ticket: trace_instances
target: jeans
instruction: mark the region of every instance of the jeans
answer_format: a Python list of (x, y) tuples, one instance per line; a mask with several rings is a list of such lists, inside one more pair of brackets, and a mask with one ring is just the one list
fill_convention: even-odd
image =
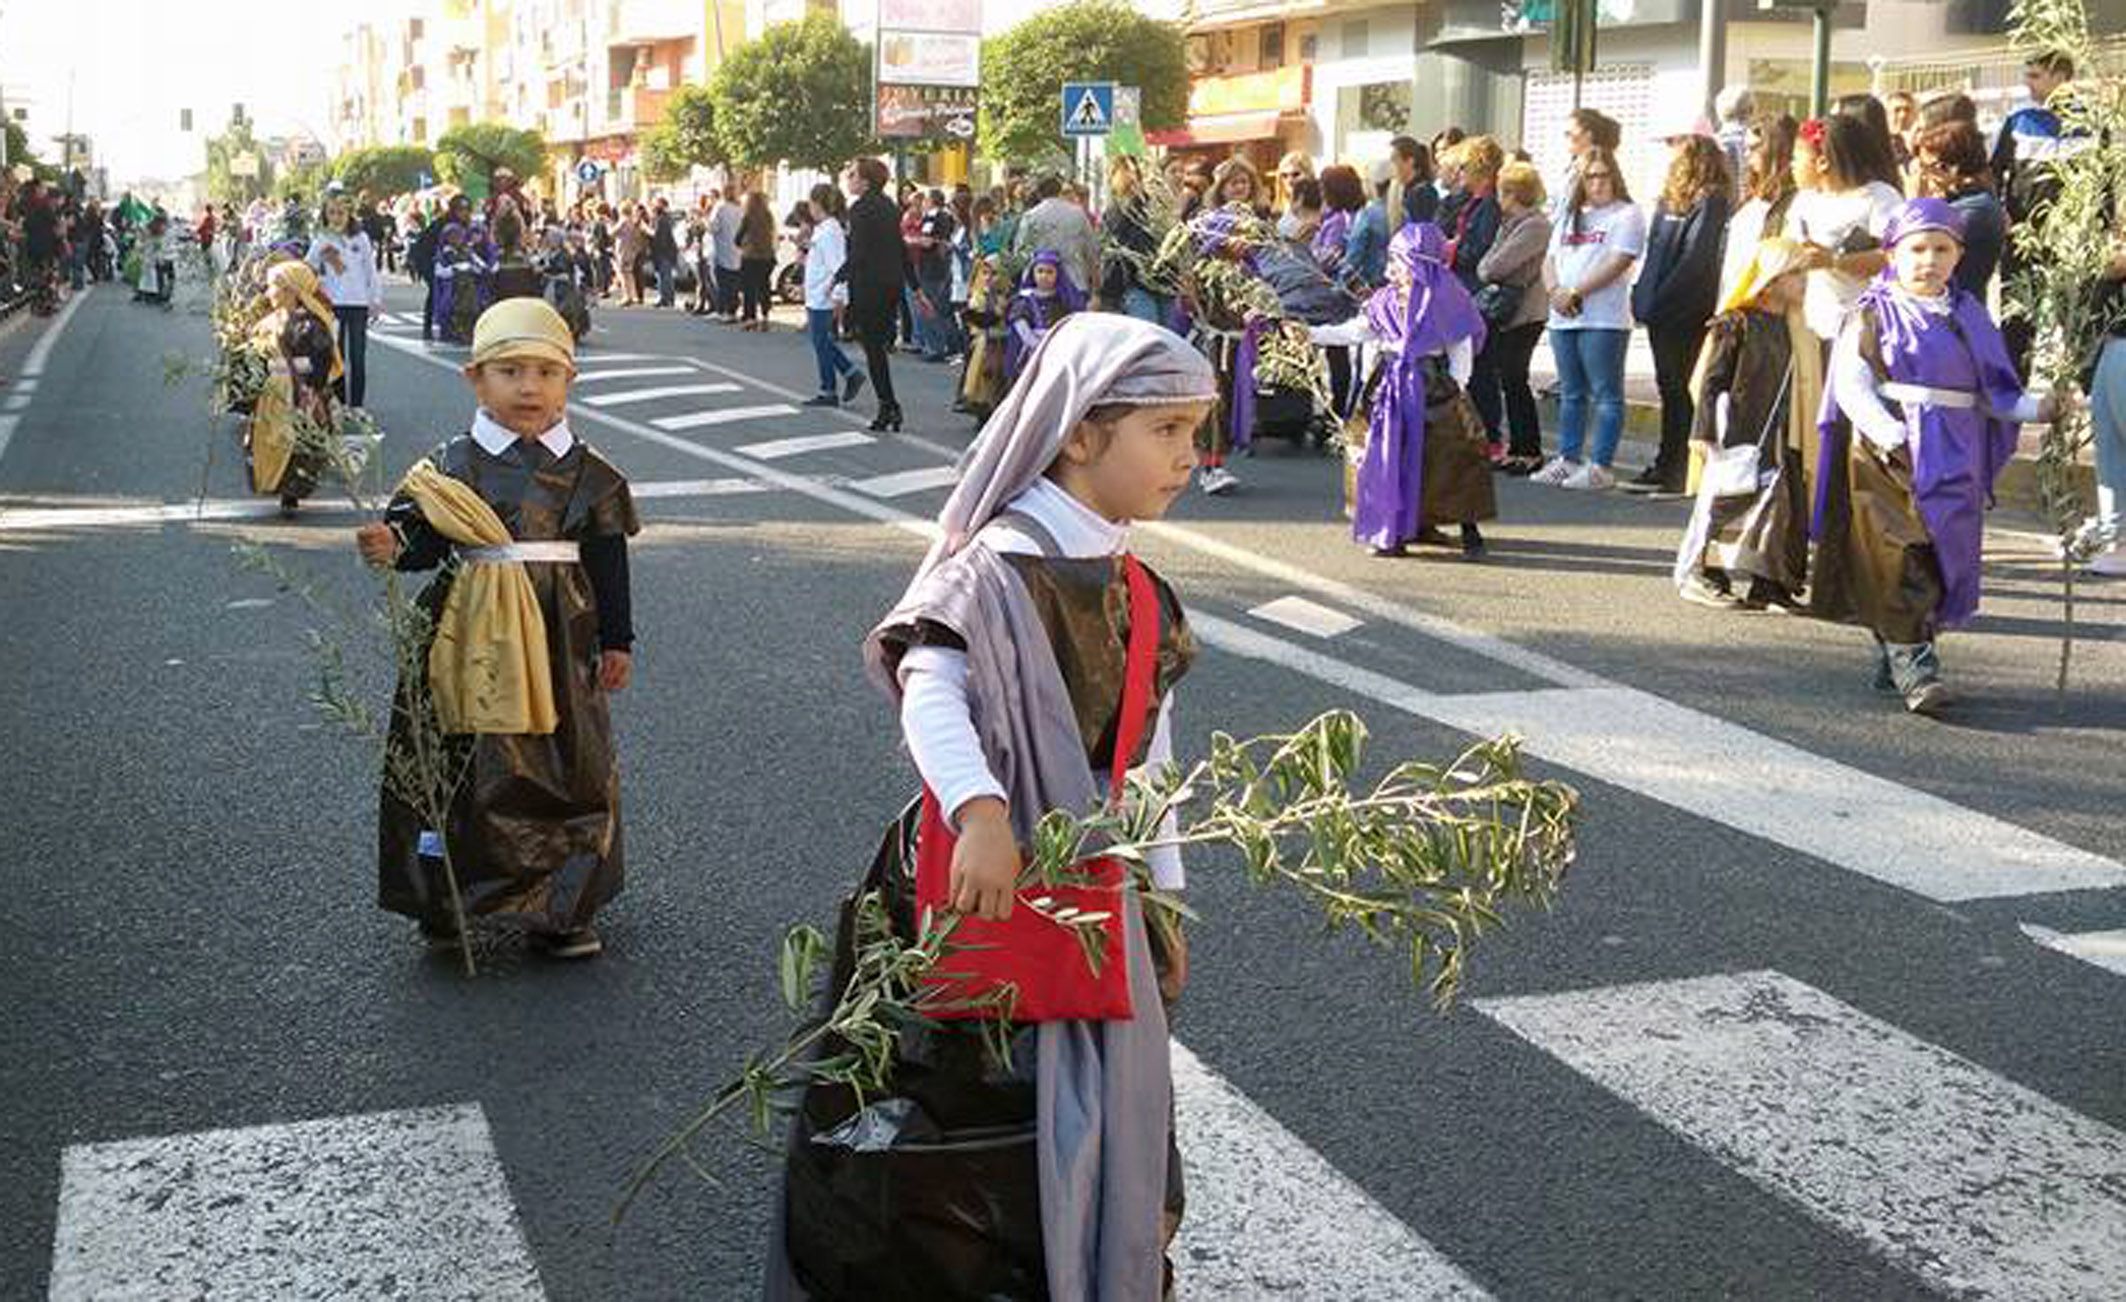
[(2126, 446), (2126, 336), (2112, 336), (2103, 345), (2089, 397), (2094, 436), (2094, 454), (2097, 485), (2097, 519), (2111, 530), (2126, 529)]
[(942, 360), (947, 354), (948, 341), (944, 327), (944, 314), (950, 309), (943, 303), (943, 298), (931, 299), (929, 290), (910, 285), (904, 288), (904, 307), (913, 319), (914, 343), (926, 360)]
[(1542, 446), (1539, 410), (1529, 379), (1530, 360), (1545, 327), (1541, 320), (1488, 335), (1479, 363), (1486, 359), (1496, 378), (1503, 409), (1504, 425), (1508, 432), (1508, 453), (1517, 457), (1541, 457)]
[(834, 313), (832, 309), (808, 308), (806, 312), (808, 334), (818, 366), (821, 396), (838, 396), (840, 379), (856, 369), (834, 340)]
[(364, 306), (335, 306), (333, 310), (339, 329), (339, 343), (344, 369), (337, 386), (339, 396), (343, 402), (356, 407), (363, 407), (366, 390), (366, 343), (369, 309)]
[(670, 307), (675, 304), (676, 264), (669, 259), (656, 259), (654, 263), (656, 280), (658, 289), (658, 305), (662, 307)]
[(1624, 329), (1579, 327), (1549, 331), (1559, 379), (1560, 456), (1568, 461), (1581, 462), (1590, 401), (1594, 411), (1594, 443), (1591, 461), (1607, 469), (1611, 464), (1622, 435), (1624, 416), (1623, 384), (1625, 359), (1630, 333)]
[(1679, 327), (1649, 325), (1648, 331), (1661, 407), (1661, 430), (1659, 450), (1654, 469), (1674, 485), (1681, 485), (1688, 469), (1688, 443), (1696, 413), (1689, 384), (1707, 331), (1702, 323)]
[(714, 269), (714, 298), (717, 314), (726, 318), (735, 318), (738, 313), (741, 289), (740, 284), (741, 268), (717, 265)]

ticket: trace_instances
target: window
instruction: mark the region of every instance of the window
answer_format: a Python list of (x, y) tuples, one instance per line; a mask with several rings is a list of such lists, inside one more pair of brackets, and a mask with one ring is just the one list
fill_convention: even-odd
[(1284, 25), (1274, 24), (1261, 29), (1258, 66), (1265, 70), (1280, 68), (1284, 63)]

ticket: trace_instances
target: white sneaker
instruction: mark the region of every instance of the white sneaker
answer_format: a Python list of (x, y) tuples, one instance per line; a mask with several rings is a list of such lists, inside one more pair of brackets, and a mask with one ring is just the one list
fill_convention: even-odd
[(1581, 468), (1581, 463), (1559, 457), (1553, 459), (1529, 477), (1529, 482), (1551, 486), (1560, 486)]
[(1239, 482), (1233, 474), (1222, 466), (1204, 468), (1200, 478), (1200, 484), (1203, 492), (1210, 495), (1223, 495), (1238, 487)]
[(1608, 468), (1590, 462), (1581, 466), (1559, 485), (1567, 490), (1592, 491), (1603, 491), (1613, 488), (1617, 482), (1615, 476)]

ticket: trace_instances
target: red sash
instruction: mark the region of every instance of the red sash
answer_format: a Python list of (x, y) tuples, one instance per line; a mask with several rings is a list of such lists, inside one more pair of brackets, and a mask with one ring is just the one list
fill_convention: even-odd
[[(925, 983), (944, 1002), (978, 1000), (1007, 985), (1016, 990), (1011, 1017), (1020, 1022), (1129, 1019), (1133, 1013), (1123, 941), (1124, 865), (1105, 856), (1079, 865), (1095, 884), (1022, 889), (1004, 923), (963, 916), (953, 934), (954, 949), (941, 972)], [(1120, 558), (1128, 593), (1129, 626), (1123, 695), (1116, 725), (1116, 747), (1111, 763), (1111, 802), (1119, 804), (1127, 771), (1149, 717), (1160, 623), (1157, 597), (1150, 578), (1132, 555)], [(949, 911), (952, 860), (957, 839), (932, 792), (925, 787), (916, 850), (917, 914)], [(1063, 926), (1031, 909), (1028, 899), (1050, 898), (1050, 913), (1066, 907), (1108, 915), (1098, 926), (1103, 938), (1104, 960), (1094, 974), (1074, 928)], [(990, 1015), (984, 1008), (942, 1011), (934, 1015), (953, 1020)]]

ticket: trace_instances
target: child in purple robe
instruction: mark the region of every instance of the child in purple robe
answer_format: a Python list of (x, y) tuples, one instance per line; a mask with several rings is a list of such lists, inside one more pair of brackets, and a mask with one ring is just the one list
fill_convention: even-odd
[(1891, 265), (1858, 299), (1834, 345), (1824, 408), (1814, 530), (1818, 549), (1810, 608), (1821, 617), (1861, 624), (1875, 636), (1877, 690), (1900, 694), (1908, 711), (1933, 716), (1950, 700), (1934, 645), (1938, 632), (1968, 623), (1979, 607), (1984, 516), (1995, 480), (2014, 452), (2020, 424), (2054, 420), (2054, 402), (2023, 391), (1998, 328), (1981, 302), (1951, 280), (1963, 243), (1963, 216), (1939, 198), (1908, 200), (1885, 231)]
[(1074, 284), (1059, 252), (1045, 248), (1034, 253), (1005, 312), (1006, 332), (1003, 381), (1007, 387), (1014, 383), (1035, 348), (1055, 325), (1069, 315), (1084, 310), (1087, 302), (1085, 292)]
[(1315, 342), (1327, 345), (1373, 344), (1382, 351), (1365, 391), (1369, 409), (1363, 453), (1356, 472), (1352, 512), (1353, 537), (1381, 557), (1402, 557), (1408, 544), (1452, 545), (1438, 526), (1449, 521), (1459, 525), (1462, 554), (1474, 560), (1486, 550), (1477, 522), (1496, 517), (1496, 501), (1484, 430), (1463, 389), (1485, 336), (1484, 322), (1465, 287), (1448, 266), (1443, 232), (1430, 222), (1406, 225), (1391, 241), (1387, 266), (1389, 284), (1369, 297), (1364, 314), (1348, 323), (1311, 330)]

